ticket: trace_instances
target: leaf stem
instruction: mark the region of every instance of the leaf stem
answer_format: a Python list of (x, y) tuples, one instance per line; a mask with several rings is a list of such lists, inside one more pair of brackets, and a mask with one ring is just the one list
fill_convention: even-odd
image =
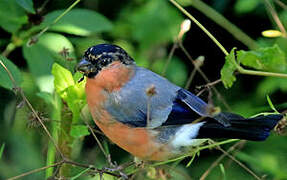
[(2, 52), (2, 56), (3, 56), (7, 57), (16, 47), (16, 45), (12, 42), (10, 42), (6, 47), (4, 51)]
[[(202, 180), (206, 179), (206, 178), (213, 168), (215, 168), (224, 158), (224, 157), (228, 156), (226, 154), (222, 154), (218, 159), (214, 161), (208, 169), (201, 175), (200, 180)], [(240, 145), (241, 145), (247, 141), (244, 140), (242, 140), (238, 142), (229, 148), (226, 152), (229, 153), (234, 150), (235, 150), (236, 147)]]
[(280, 20), (276, 11), (272, 5), (269, 1), (270, 0), (264, 0), (264, 2), (266, 6), (267, 10), (269, 10), (271, 15), (273, 18), (276, 24), (280, 30), (282, 34), (282, 36), (286, 38), (287, 36), (287, 34), (284, 26)]
[(77, 0), (71, 5), (61, 14), (50, 24), (43, 29), (37, 34), (30, 39), (37, 39), (44, 33), (53, 25), (55, 24), (65, 15), (75, 6), (82, 0)]
[(29, 101), (26, 97), (23, 91), (20, 87), (18, 87), (16, 82), (13, 76), (9, 70), (5, 65), (1, 59), (0, 60), (0, 65), (4, 68), (8, 75), (10, 79), (13, 84), (15, 91), (17, 91), (21, 94), (20, 95), (25, 102), (28, 106), (29, 108), (35, 116), (48, 136), (49, 138), (52, 142), (57, 150), (57, 151), (63, 159), (65, 158), (63, 154), (61, 152), (56, 142), (52, 137), (48, 129), (45, 125), (42, 120), (39, 116), (38, 114)]
[(27, 176), (31, 174), (36, 173), (49, 168), (55, 167), (64, 163), (64, 161), (59, 161), (61, 162), (58, 162), (54, 164), (47, 166), (32, 170), (27, 172), (11, 178), (6, 179), (8, 180), (14, 180)]
[(209, 36), (209, 37), (221, 50), (225, 55), (228, 55), (228, 52), (227, 51), (222, 45), (208, 30), (198, 21), (180, 5), (174, 0), (168, 0), (184, 14), (189, 18), (208, 36)]
[(238, 71), (242, 74), (253, 75), (262, 76), (277, 77), (283, 78), (287, 78), (287, 74), (279, 73), (269, 72), (259, 71), (249, 70), (245, 69), (240, 66), (236, 68), (238, 69)]
[(212, 8), (202, 1), (200, 0), (193, 0), (191, 4), (191, 6), (192, 6), (205, 15), (213, 21), (223, 28), (228, 32), (233, 35), (236, 39), (251, 49), (256, 49), (258, 46), (255, 40), (254, 40), (250, 37), (244, 32), (235, 25), (232, 23), (222, 15)]

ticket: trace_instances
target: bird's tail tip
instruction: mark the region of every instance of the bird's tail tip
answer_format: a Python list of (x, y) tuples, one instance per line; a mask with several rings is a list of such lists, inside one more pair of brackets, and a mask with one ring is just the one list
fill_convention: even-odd
[(265, 115), (267, 116), (261, 115), (251, 118), (246, 119), (238, 115), (226, 113), (226, 116), (230, 122), (231, 126), (227, 127), (221, 124), (216, 121), (208, 121), (200, 128), (199, 133), (197, 138), (226, 138), (243, 139), (257, 141), (263, 141), (269, 136), (271, 131), (283, 117), (283, 115), (279, 114)]

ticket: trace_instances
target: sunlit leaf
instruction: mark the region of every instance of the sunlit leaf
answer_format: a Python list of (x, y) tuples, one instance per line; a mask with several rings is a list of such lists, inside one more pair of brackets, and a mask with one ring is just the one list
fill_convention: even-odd
[(35, 13), (35, 11), (33, 5), (33, 1), (31, 0), (16, 0), (17, 3), (23, 8), (27, 11), (31, 13)]
[(74, 123), (78, 121), (80, 117), (80, 112), (86, 103), (85, 98), (86, 100), (84, 89), (84, 82), (78, 83), (73, 79), (78, 76), (76, 74), (74, 78), (73, 76), (69, 70), (68, 70), (56, 63), (53, 64), (52, 73), (55, 77), (54, 82), (55, 88), (57, 92), (60, 96), (67, 104), (70, 110), (72, 111), (73, 115), (73, 119), (72, 119)]
[(260, 48), (257, 50), (251, 51), (247, 51), (241, 50), (237, 52), (237, 58), (239, 62), (246, 66), (247, 66), (260, 70), (276, 72), (284, 72), (286, 69), (287, 65), (285, 57), (285, 53), (278, 47), (278, 45), (271, 46), (273, 47)]
[(20, 29), (23, 24), (27, 23), (27, 19), (28, 20), (25, 12), (24, 9), (19, 6), (16, 2), (16, 0), (0, 0), (0, 26), (5, 30), (11, 33), (13, 33)]
[(71, 129), (70, 134), (72, 137), (77, 138), (85, 136), (90, 134), (90, 133), (87, 126), (83, 125), (73, 125)]
[(236, 69), (236, 64), (235, 66), (236, 61), (235, 56), (235, 49), (237, 48), (233, 48), (229, 54), (225, 57), (225, 63), (222, 69), (221, 70), (221, 79), (225, 87), (226, 88), (230, 88), (235, 81), (236, 81), (236, 76), (235, 78), (234, 72)]
[[(20, 71), (17, 66), (13, 64), (10, 60), (1, 55), (0, 54), (0, 59), (8, 69), (11, 73), (15, 80), (18, 86), (21, 84), (22, 80), (21, 72)], [(8, 89), (12, 90), (12, 89), (14, 86), (5, 69), (0, 64), (0, 86), (1, 86)]]
[(67, 95), (66, 92), (64, 92), (67, 88), (74, 85), (75, 84), (74, 81), (73, 77), (70, 71), (68, 70), (56, 63), (54, 63), (51, 71), (55, 79), (54, 80), (54, 85), (56, 90), (60, 95), (62, 98), (66, 98)]
[[(59, 20), (58, 22), (50, 27), (49, 30), (67, 33), (76, 35), (85, 36), (91, 35), (92, 33), (96, 33), (108, 31), (112, 30), (112, 23), (105, 17), (97, 12), (85, 9), (73, 9)], [(65, 11), (63, 10), (56, 10), (46, 15), (45, 18), (44, 22), (42, 23), (40, 27), (44, 27), (49, 25), (60, 15)]]
[(68, 106), (72, 112), (73, 114), (73, 119), (72, 119), (74, 123), (79, 121), (80, 116), (80, 112), (83, 107), (85, 103), (85, 95), (83, 89), (81, 89), (76, 86), (70, 86), (72, 87), (68, 87), (65, 91), (67, 94), (66, 98), (64, 100), (67, 102)]

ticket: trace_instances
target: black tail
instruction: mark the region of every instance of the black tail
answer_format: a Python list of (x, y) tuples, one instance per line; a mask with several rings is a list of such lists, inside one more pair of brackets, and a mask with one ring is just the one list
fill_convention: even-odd
[(239, 139), (243, 139), (257, 141), (263, 141), (269, 136), (270, 132), (283, 117), (282, 115), (269, 115), (265, 116), (261, 115), (253, 118), (246, 119), (238, 115), (233, 114), (229, 113), (221, 113), (224, 117), (230, 121), (230, 126), (226, 127), (217, 121), (212, 119), (208, 119), (206, 123), (200, 128), (197, 138), (222, 138)]

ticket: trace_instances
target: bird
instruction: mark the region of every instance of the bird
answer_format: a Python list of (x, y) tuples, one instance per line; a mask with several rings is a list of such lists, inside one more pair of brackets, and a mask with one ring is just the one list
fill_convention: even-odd
[(110, 44), (98, 44), (87, 49), (79, 63), (76, 66), (76, 70), (83, 74), (86, 79), (85, 91), (87, 98), (87, 103), (94, 122), (111, 141), (134, 156), (145, 161), (164, 161), (181, 155), (188, 152), (193, 148), (200, 145), (208, 139), (243, 139), (255, 141), (263, 141), (269, 136), (270, 132), (283, 117), (281, 114), (261, 115), (250, 118), (245, 118), (239, 115), (228, 112), (214, 112), (210, 105), (189, 91), (174, 84), (165, 78), (143, 67), (137, 66), (133, 58), (122, 48), (116, 45)]

